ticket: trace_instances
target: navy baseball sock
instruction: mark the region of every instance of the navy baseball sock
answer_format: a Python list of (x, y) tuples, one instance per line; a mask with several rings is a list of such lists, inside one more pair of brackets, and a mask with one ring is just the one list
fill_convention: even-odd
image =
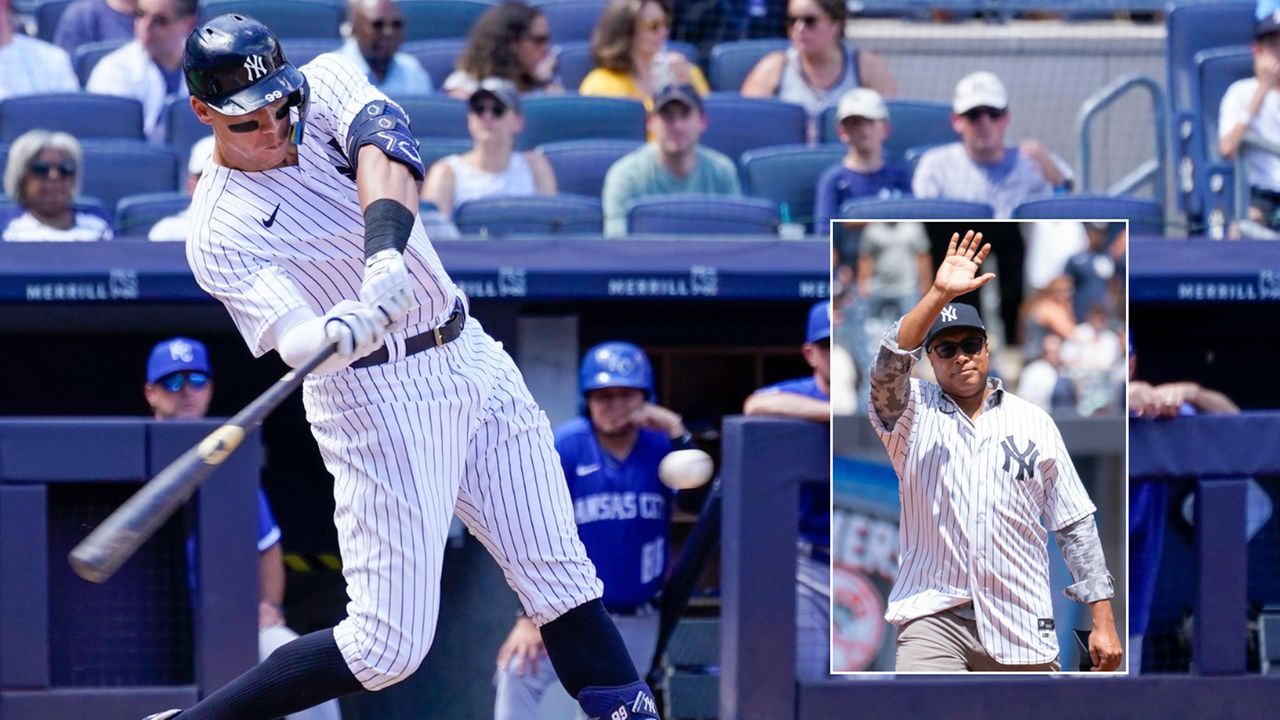
[(270, 657), (209, 696), (192, 708), (181, 713), (180, 720), (269, 720), (302, 710), (333, 698), (364, 689), (350, 671), (335, 642), (331, 628), (303, 636), (277, 649)]
[(568, 693), (576, 698), (582, 689), (589, 686), (624, 686), (636, 682), (639, 678), (622, 639), (600, 600), (596, 599), (576, 607), (540, 628), (544, 646), (560, 681)]

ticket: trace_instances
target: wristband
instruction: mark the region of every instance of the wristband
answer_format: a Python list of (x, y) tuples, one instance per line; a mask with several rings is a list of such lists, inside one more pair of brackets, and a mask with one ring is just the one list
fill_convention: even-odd
[(383, 198), (370, 203), (364, 212), (365, 225), (364, 242), (364, 255), (366, 260), (378, 252), (389, 249), (404, 253), (415, 219), (413, 212), (396, 200)]

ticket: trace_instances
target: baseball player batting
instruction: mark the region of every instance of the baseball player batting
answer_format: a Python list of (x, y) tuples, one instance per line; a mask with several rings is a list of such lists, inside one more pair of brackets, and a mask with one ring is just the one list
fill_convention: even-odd
[[(650, 362), (642, 350), (631, 343), (614, 341), (594, 346), (583, 358), (579, 371), (583, 416), (568, 421), (555, 429), (555, 443), (573, 500), (579, 535), (604, 584), (603, 600), (638, 668), (649, 668), (657, 642), (660, 616), (653, 602), (665, 578), (673, 491), (658, 479), (658, 465), (670, 451), (692, 447), (692, 440), (679, 415), (654, 403), (654, 381)], [(539, 704), (547, 688), (556, 681), (556, 671), (550, 667), (537, 629), (527, 617), (521, 617), (497, 653), (495, 720), (522, 720), (537, 717)]]
[(293, 368), (332, 344), (337, 351), (306, 378), (303, 388), (307, 417), (334, 484), (336, 524), (349, 600), (346, 617), (336, 627), (301, 637), (188, 710), (163, 712), (153, 718), (268, 720), (353, 691), (386, 689), (413, 674), (427, 654), (437, 621), (442, 556), (451, 516), (456, 512), (492, 555), (540, 633), (558, 676), (589, 718), (657, 718), (656, 707), (603, 605), (601, 583), (578, 537), (571, 503), (546, 416), (532, 399), (514, 362), (468, 313), (467, 301), (444, 270), (415, 212), (423, 168), (405, 113), (372, 86), (347, 60), (327, 53), (300, 70), (286, 62), (275, 34), (251, 17), (229, 13), (201, 23), (187, 39), (183, 63), (193, 110), (216, 137), (212, 158), (193, 196), (187, 255), (199, 285), (224, 304), (255, 357), (274, 350)]
[[(1059, 653), (1050, 596), (1047, 532), (1054, 532), (1073, 580), (1065, 594), (1090, 608), (1093, 626), (1088, 645), (1093, 670), (1116, 670), (1123, 655), (1112, 614), (1113, 581), (1107, 570), (1093, 516), (1096, 509), (1086, 494), (1053, 420), (1044, 411), (1004, 390), (999, 379), (988, 378), (989, 352), (985, 328), (975, 308), (951, 301), (988, 283), (994, 274), (976, 275), (991, 246), (970, 230), (962, 238), (954, 233), (930, 290), (909, 312), (886, 331), (871, 370), (871, 423), (886, 448), (900, 481), (901, 513), (900, 528), (901, 562), (884, 617), (898, 628), (896, 667), (898, 672), (1059, 671)], [(927, 354), (938, 384), (909, 378), (921, 354)]]

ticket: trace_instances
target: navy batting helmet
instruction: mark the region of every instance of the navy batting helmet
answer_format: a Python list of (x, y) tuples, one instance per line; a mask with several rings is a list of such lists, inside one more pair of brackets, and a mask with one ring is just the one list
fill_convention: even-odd
[(580, 366), (580, 392), (584, 397), (589, 391), (616, 387), (631, 388), (643, 390), (650, 401), (655, 399), (653, 372), (648, 358), (638, 346), (627, 342), (613, 341), (600, 344), (587, 351)]
[(232, 13), (214, 17), (197, 26), (186, 40), (183, 59), (183, 69), (190, 94), (224, 115), (235, 116), (245, 115), (289, 95), (291, 105), (302, 105), (305, 99), (305, 78), (296, 68), (287, 62), (278, 39), (264, 24), (247, 15)]

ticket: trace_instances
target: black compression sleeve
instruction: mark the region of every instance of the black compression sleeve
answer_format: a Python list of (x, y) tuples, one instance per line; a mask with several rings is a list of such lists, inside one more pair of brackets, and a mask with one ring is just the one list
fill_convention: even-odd
[(413, 212), (396, 200), (385, 198), (372, 202), (364, 211), (365, 226), (364, 253), (366, 259), (382, 250), (393, 249), (403, 252), (406, 246), (415, 220)]

